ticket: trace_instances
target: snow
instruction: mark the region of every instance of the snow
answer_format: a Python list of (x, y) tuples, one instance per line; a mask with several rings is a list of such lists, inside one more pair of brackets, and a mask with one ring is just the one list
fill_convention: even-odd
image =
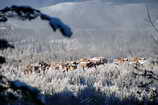
[(40, 9), (44, 10), (55, 11), (59, 12), (62, 11), (66, 12), (64, 11), (69, 11), (75, 7), (77, 3), (71, 2), (64, 2), (66, 3), (61, 3), (54, 5), (42, 8)]

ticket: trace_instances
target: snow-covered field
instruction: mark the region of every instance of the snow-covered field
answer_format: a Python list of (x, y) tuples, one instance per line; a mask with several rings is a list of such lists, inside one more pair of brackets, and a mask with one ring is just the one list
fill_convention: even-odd
[[(20, 81), (32, 87), (40, 89), (40, 93), (43, 98), (44, 105), (101, 105), (138, 105), (142, 104), (149, 105), (157, 105), (158, 103), (158, 74), (157, 70), (158, 68), (158, 59), (148, 58), (146, 62), (142, 65), (136, 67), (134, 64), (127, 64), (127, 63), (116, 65), (118, 64), (110, 63), (103, 65), (97, 66), (97, 69), (93, 68), (85, 69), (86, 70), (81, 69), (77, 69), (73, 71), (64, 72), (56, 70), (50, 69), (45, 72), (38, 73), (34, 72), (31, 74), (24, 74), (23, 70), (27, 66), (22, 63), (15, 62), (9, 63), (2, 65), (0, 72), (10, 80), (15, 81)], [(28, 100), (24, 98), (20, 101), (12, 101), (15, 102), (9, 105), (19, 105), (23, 105)], [(15, 97), (18, 97), (17, 93)]]

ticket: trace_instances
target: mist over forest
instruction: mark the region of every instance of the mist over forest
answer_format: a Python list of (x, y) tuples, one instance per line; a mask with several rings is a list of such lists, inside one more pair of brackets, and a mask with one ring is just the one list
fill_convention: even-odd
[[(40, 48), (34, 46), (36, 45), (32, 46), (39, 51), (36, 52), (48, 51), (50, 46), (54, 46), (54, 43), (58, 43), (58, 46), (62, 46), (62, 48), (57, 48), (59, 51), (64, 49), (69, 53), (73, 53), (69, 55), (78, 55), (77, 52), (79, 51), (81, 55), (88, 56), (94, 56), (98, 55), (105, 56), (132, 56), (136, 55), (143, 56), (151, 56), (157, 53), (156, 49), (157, 45), (153, 39), (153, 35), (157, 40), (158, 35), (153, 28), (150, 23), (147, 14), (146, 8), (149, 8), (152, 20), (156, 26), (157, 24), (158, 20), (157, 10), (158, 12), (157, 1), (155, 0), (131, 0), (133, 1), (127, 0), (88, 0), (74, 1), (68, 0), (55, 3), (54, 4), (55, 0), (50, 0), (46, 1), (40, 0), (23, 1), (21, 0), (17, 1), (13, 0), (10, 2), (5, 1), (1, 1), (0, 6), (15, 4), (27, 5), (31, 5), (38, 8), (43, 12), (51, 16), (58, 17), (63, 20), (66, 24), (70, 26), (74, 34), (71, 39), (67, 39), (58, 34), (61, 33), (53, 33), (47, 23), (42, 21), (38, 19), (30, 21), (24, 22), (26, 21), (20, 21), (16, 19), (10, 19), (5, 25), (11, 28), (13, 30), (9, 30), (6, 34), (8, 35), (1, 35), (2, 38), (6, 38), (13, 43), (16, 43), (17, 48), (27, 48), (29, 44), (20, 42), (23, 41), (27, 42), (31, 45), (30, 40), (37, 43), (46, 44)], [(40, 6), (40, 4), (45, 4), (47, 5)]]

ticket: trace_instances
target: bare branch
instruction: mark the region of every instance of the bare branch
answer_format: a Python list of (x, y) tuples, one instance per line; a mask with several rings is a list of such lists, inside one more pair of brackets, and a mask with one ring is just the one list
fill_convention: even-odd
[(146, 7), (147, 16), (148, 18), (150, 23), (156, 32), (158, 33), (158, 29), (153, 22), (151, 16), (148, 6), (146, 4), (145, 9)]

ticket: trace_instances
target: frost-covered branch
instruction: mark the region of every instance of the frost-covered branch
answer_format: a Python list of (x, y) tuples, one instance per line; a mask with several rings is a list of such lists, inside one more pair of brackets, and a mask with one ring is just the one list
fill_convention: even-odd
[(3, 22), (7, 22), (8, 20), (8, 18), (18, 17), (18, 19), (24, 20), (28, 20), (30, 21), (37, 18), (38, 17), (39, 17), (43, 20), (45, 20), (49, 22), (49, 24), (54, 31), (59, 30), (61, 31), (59, 32), (61, 32), (63, 36), (67, 37), (71, 37), (72, 36), (72, 32), (69, 26), (63, 23), (60, 19), (56, 17), (52, 17), (45, 14), (38, 10), (28, 6), (18, 6), (14, 5), (10, 7), (6, 7), (6, 8), (0, 10), (0, 23)]

